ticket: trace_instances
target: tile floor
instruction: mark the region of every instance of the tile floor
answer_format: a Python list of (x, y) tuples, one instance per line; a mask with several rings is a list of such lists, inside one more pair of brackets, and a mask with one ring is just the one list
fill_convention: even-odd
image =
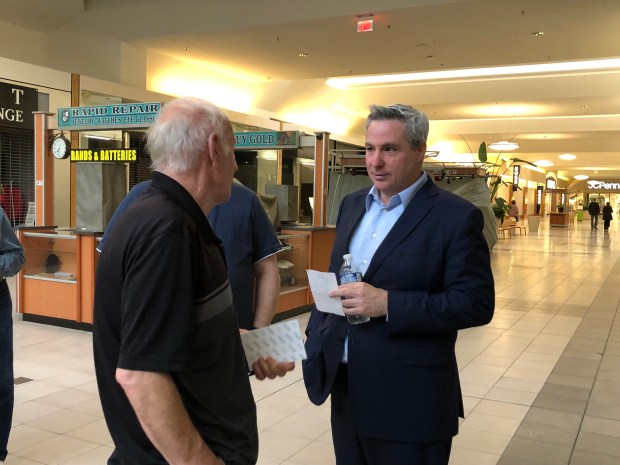
[[(585, 221), (564, 229), (541, 226), (540, 232), (499, 240), (492, 253), (497, 299), (495, 318), (488, 326), (462, 331), (458, 338), (457, 351), (467, 414), (454, 441), (451, 465), (608, 465), (620, 463), (620, 316), (617, 311), (620, 298), (620, 242), (615, 224), (609, 234), (591, 230)], [(6, 465), (103, 465), (113, 448), (103, 419), (97, 393), (89, 333), (20, 321), (16, 316), (15, 341), (16, 406)], [(317, 408), (307, 400), (299, 367), (283, 379), (252, 383), (257, 403), (260, 435), (260, 465), (329, 465), (335, 463), (331, 441), (328, 404)], [(303, 328), (307, 320), (307, 314), (298, 317)]]

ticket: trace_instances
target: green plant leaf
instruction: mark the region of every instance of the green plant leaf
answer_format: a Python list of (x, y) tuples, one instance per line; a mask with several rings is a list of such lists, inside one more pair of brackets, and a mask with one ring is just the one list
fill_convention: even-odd
[(480, 162), (487, 162), (487, 147), (485, 142), (484, 141), (480, 144), (478, 152), (478, 158)]
[(517, 158), (513, 158), (511, 159), (512, 163), (510, 164), (514, 164), (516, 162), (521, 163), (525, 163), (532, 166), (537, 167), (535, 164), (526, 160), (521, 159)]

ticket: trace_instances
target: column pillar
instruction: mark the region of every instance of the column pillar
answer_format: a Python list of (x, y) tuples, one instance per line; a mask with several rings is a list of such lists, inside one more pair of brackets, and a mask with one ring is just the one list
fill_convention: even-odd
[(329, 132), (316, 132), (315, 154), (314, 187), (314, 200), (313, 219), (312, 226), (326, 226), (326, 214), (327, 208), (328, 186), (329, 150)]
[(54, 113), (44, 112), (34, 112), (35, 130), (35, 142), (34, 146), (35, 166), (35, 225), (40, 226), (53, 226), (53, 160), (50, 150), (50, 143), (53, 133), (49, 128), (48, 118), (55, 115)]

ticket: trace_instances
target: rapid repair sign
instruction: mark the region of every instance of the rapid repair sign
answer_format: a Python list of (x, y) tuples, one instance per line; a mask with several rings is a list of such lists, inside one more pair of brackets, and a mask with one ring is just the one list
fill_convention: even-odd
[(150, 127), (154, 122), (161, 109), (161, 103), (156, 102), (144, 103), (120, 104), (82, 107), (58, 108), (58, 128), (69, 130), (102, 129), (120, 129), (130, 127)]

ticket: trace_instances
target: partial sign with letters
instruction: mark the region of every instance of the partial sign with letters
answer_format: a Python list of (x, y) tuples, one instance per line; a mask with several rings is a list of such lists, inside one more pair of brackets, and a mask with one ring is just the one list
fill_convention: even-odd
[(38, 92), (36, 89), (5, 83), (0, 83), (0, 127), (7, 127), (32, 130), (34, 129), (34, 117), (33, 112), (38, 111)]

